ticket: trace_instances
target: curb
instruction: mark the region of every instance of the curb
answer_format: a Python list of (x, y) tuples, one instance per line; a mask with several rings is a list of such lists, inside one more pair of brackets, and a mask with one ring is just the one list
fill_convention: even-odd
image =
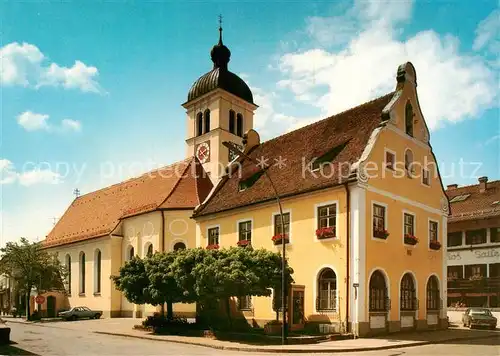
[(213, 345), (189, 341), (185, 341), (165, 339), (159, 339), (151, 337), (117, 333), (100, 331), (94, 331), (93, 333), (99, 334), (149, 340), (164, 342), (168, 342), (198, 346), (220, 350), (249, 352), (270, 353), (339, 353), (373, 351), (394, 349), (412, 347), (466, 340), (473, 340), (491, 338), (500, 336), (500, 334), (496, 335), (482, 335), (464, 338), (451, 338), (443, 340), (429, 341), (417, 341), (406, 344), (392, 345), (369, 347), (343, 348), (307, 349), (266, 348), (258, 347), (243, 347), (235, 346)]

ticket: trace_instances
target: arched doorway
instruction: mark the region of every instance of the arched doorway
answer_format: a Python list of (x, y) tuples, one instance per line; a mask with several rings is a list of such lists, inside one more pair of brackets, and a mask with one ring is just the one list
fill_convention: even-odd
[(426, 287), (426, 301), (427, 323), (429, 325), (437, 325), (439, 322), (439, 312), (441, 308), (441, 302), (439, 284), (437, 277), (433, 275), (429, 277)]
[(56, 297), (54, 296), (48, 296), (47, 299), (47, 317), (51, 318), (56, 317)]
[(381, 270), (376, 270), (371, 275), (369, 283), (369, 317), (370, 329), (376, 331), (377, 329), (383, 331), (387, 330), (387, 323), (388, 313), (390, 309), (390, 303), (385, 274)]
[(414, 328), (416, 324), (415, 321), (416, 312), (418, 308), (418, 303), (416, 289), (416, 282), (412, 274), (408, 272), (404, 274), (401, 280), (400, 287), (400, 318), (401, 328)]

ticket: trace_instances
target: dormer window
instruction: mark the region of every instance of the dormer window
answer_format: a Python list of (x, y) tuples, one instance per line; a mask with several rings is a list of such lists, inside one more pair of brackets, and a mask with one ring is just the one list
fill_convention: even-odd
[(197, 115), (196, 122), (197, 132), (197, 136), (199, 136), (203, 134), (203, 115), (200, 111)]
[(333, 161), (337, 156), (345, 147), (348, 143), (350, 141), (348, 141), (334, 147), (325, 153), (318, 157), (312, 162), (311, 169), (313, 171), (318, 170), (320, 169), (322, 165), (327, 164), (333, 162)]
[(210, 131), (210, 111), (208, 108), (204, 113), (204, 133), (206, 133)]
[(414, 115), (412, 106), (410, 102), (407, 102), (405, 109), (405, 130), (406, 134), (412, 137), (413, 137), (413, 117)]
[(229, 113), (229, 129), (230, 133), (235, 134), (236, 132), (236, 115), (234, 110), (230, 110)]
[(240, 113), (237, 114), (236, 127), (236, 132), (237, 136), (242, 137), (243, 135), (243, 115)]
[(254, 170), (246, 177), (244, 177), (240, 180), (239, 185), (239, 191), (243, 191), (249, 188), (254, 185), (265, 172), (265, 169), (260, 169), (256, 171)]

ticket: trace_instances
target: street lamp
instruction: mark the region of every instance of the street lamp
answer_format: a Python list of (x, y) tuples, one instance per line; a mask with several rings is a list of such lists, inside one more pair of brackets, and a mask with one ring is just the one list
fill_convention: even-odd
[[(282, 247), (282, 281), (281, 296), (282, 318), (282, 345), (285, 345), (287, 342), (287, 328), (286, 313), (287, 315), (286, 306), (286, 299), (287, 295), (286, 290), (286, 274), (285, 270), (286, 264), (286, 251), (284, 222), (283, 211), (280, 198), (275, 185), (264, 166), (262, 169), (265, 175), (269, 181), (273, 190), (279, 209), (282, 237), (281, 235)], [(260, 168), (261, 164), (248, 155), (242, 151), (232, 142), (228, 141), (224, 141), (222, 144), (230, 150), (233, 154), (244, 157), (250, 161), (255, 165)]]

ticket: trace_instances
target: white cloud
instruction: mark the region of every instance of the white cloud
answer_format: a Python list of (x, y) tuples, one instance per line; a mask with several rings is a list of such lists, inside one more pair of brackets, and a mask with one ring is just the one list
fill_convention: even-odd
[(61, 123), (61, 126), (62, 130), (67, 131), (81, 131), (81, 126), (82, 126), (80, 121), (69, 119), (63, 119)]
[(24, 186), (30, 186), (36, 184), (57, 184), (62, 183), (62, 176), (58, 172), (54, 172), (49, 169), (35, 168), (20, 172), (16, 171), (15, 167), (11, 161), (7, 159), (0, 159), (0, 185), (7, 184), (11, 184), (17, 182)]
[(500, 29), (500, 10), (494, 10), (488, 17), (481, 21), (476, 30), (476, 37), (473, 46), (473, 50), (477, 51), (487, 47), (488, 50), (497, 55), (500, 51), (500, 41), (499, 37)]
[(281, 90), (278, 95), (288, 92), (294, 95), (294, 101), (310, 105), (320, 111), (323, 117), (342, 111), (394, 90), (396, 83), (395, 76), (398, 65), (410, 60), (416, 67), (420, 102), (426, 119), (430, 128), (434, 129), (446, 122), (455, 122), (479, 115), (482, 111), (498, 104), (497, 76), (485, 58), (459, 53), (459, 39), (448, 35), (442, 36), (432, 30), (421, 31), (401, 41), (400, 26), (411, 17), (412, 2), (374, 1), (369, 2), (357, 2), (345, 14), (345, 18), (337, 17), (332, 19), (316, 17), (308, 22), (309, 34), (320, 42), (327, 42), (324, 36), (336, 37), (335, 32), (331, 30), (332, 23), (350, 23), (346, 32), (350, 37), (342, 48), (331, 49), (319, 46), (297, 52), (285, 53), (279, 58), (278, 67), (283, 77), (278, 86)]
[(89, 92), (102, 93), (103, 91), (97, 81), (97, 78), (99, 73), (97, 67), (89, 66), (77, 59), (72, 67), (64, 67), (54, 63), (48, 63), (47, 59), (44, 55), (35, 45), (24, 43), (12, 42), (0, 48), (0, 60), (2, 64), (0, 67), (0, 84), (5, 85), (13, 85), (30, 86), (36, 88), (44, 86), (49, 86), (62, 87), (66, 89), (78, 89), (84, 92)]
[(0, 185), (13, 183), (16, 179), (16, 175), (12, 162), (6, 159), (0, 159)]
[(495, 141), (499, 141), (500, 139), (500, 135), (496, 134), (498, 135), (495, 135), (491, 137), (484, 142), (484, 146), (489, 145), (495, 142)]
[(49, 115), (45, 114), (35, 113), (31, 111), (26, 111), (17, 116), (17, 120), (18, 124), (28, 131), (44, 130), (50, 132), (56, 132), (63, 133), (73, 131), (71, 132), (76, 132), (81, 131), (82, 126), (80, 121), (69, 119), (63, 119), (59, 126), (55, 125), (49, 123)]
[(87, 66), (82, 62), (77, 60), (73, 66), (69, 68), (67, 67), (61, 67), (53, 62), (42, 75), (38, 84), (37, 87), (48, 86), (61, 86), (67, 89), (79, 89), (85, 92), (93, 92), (97, 93), (101, 92), (100, 86), (94, 79), (98, 74), (97, 67)]
[(27, 111), (20, 114), (17, 118), (18, 124), (28, 131), (43, 130), (48, 130), (49, 126), (48, 126), (47, 122), (49, 115), (44, 114), (34, 113), (30, 111)]
[(30, 186), (36, 184), (44, 183), (49, 184), (57, 184), (61, 182), (61, 178), (59, 174), (48, 169), (35, 169), (30, 171), (29, 171), (18, 174), (18, 179), (20, 184), (24, 186)]

